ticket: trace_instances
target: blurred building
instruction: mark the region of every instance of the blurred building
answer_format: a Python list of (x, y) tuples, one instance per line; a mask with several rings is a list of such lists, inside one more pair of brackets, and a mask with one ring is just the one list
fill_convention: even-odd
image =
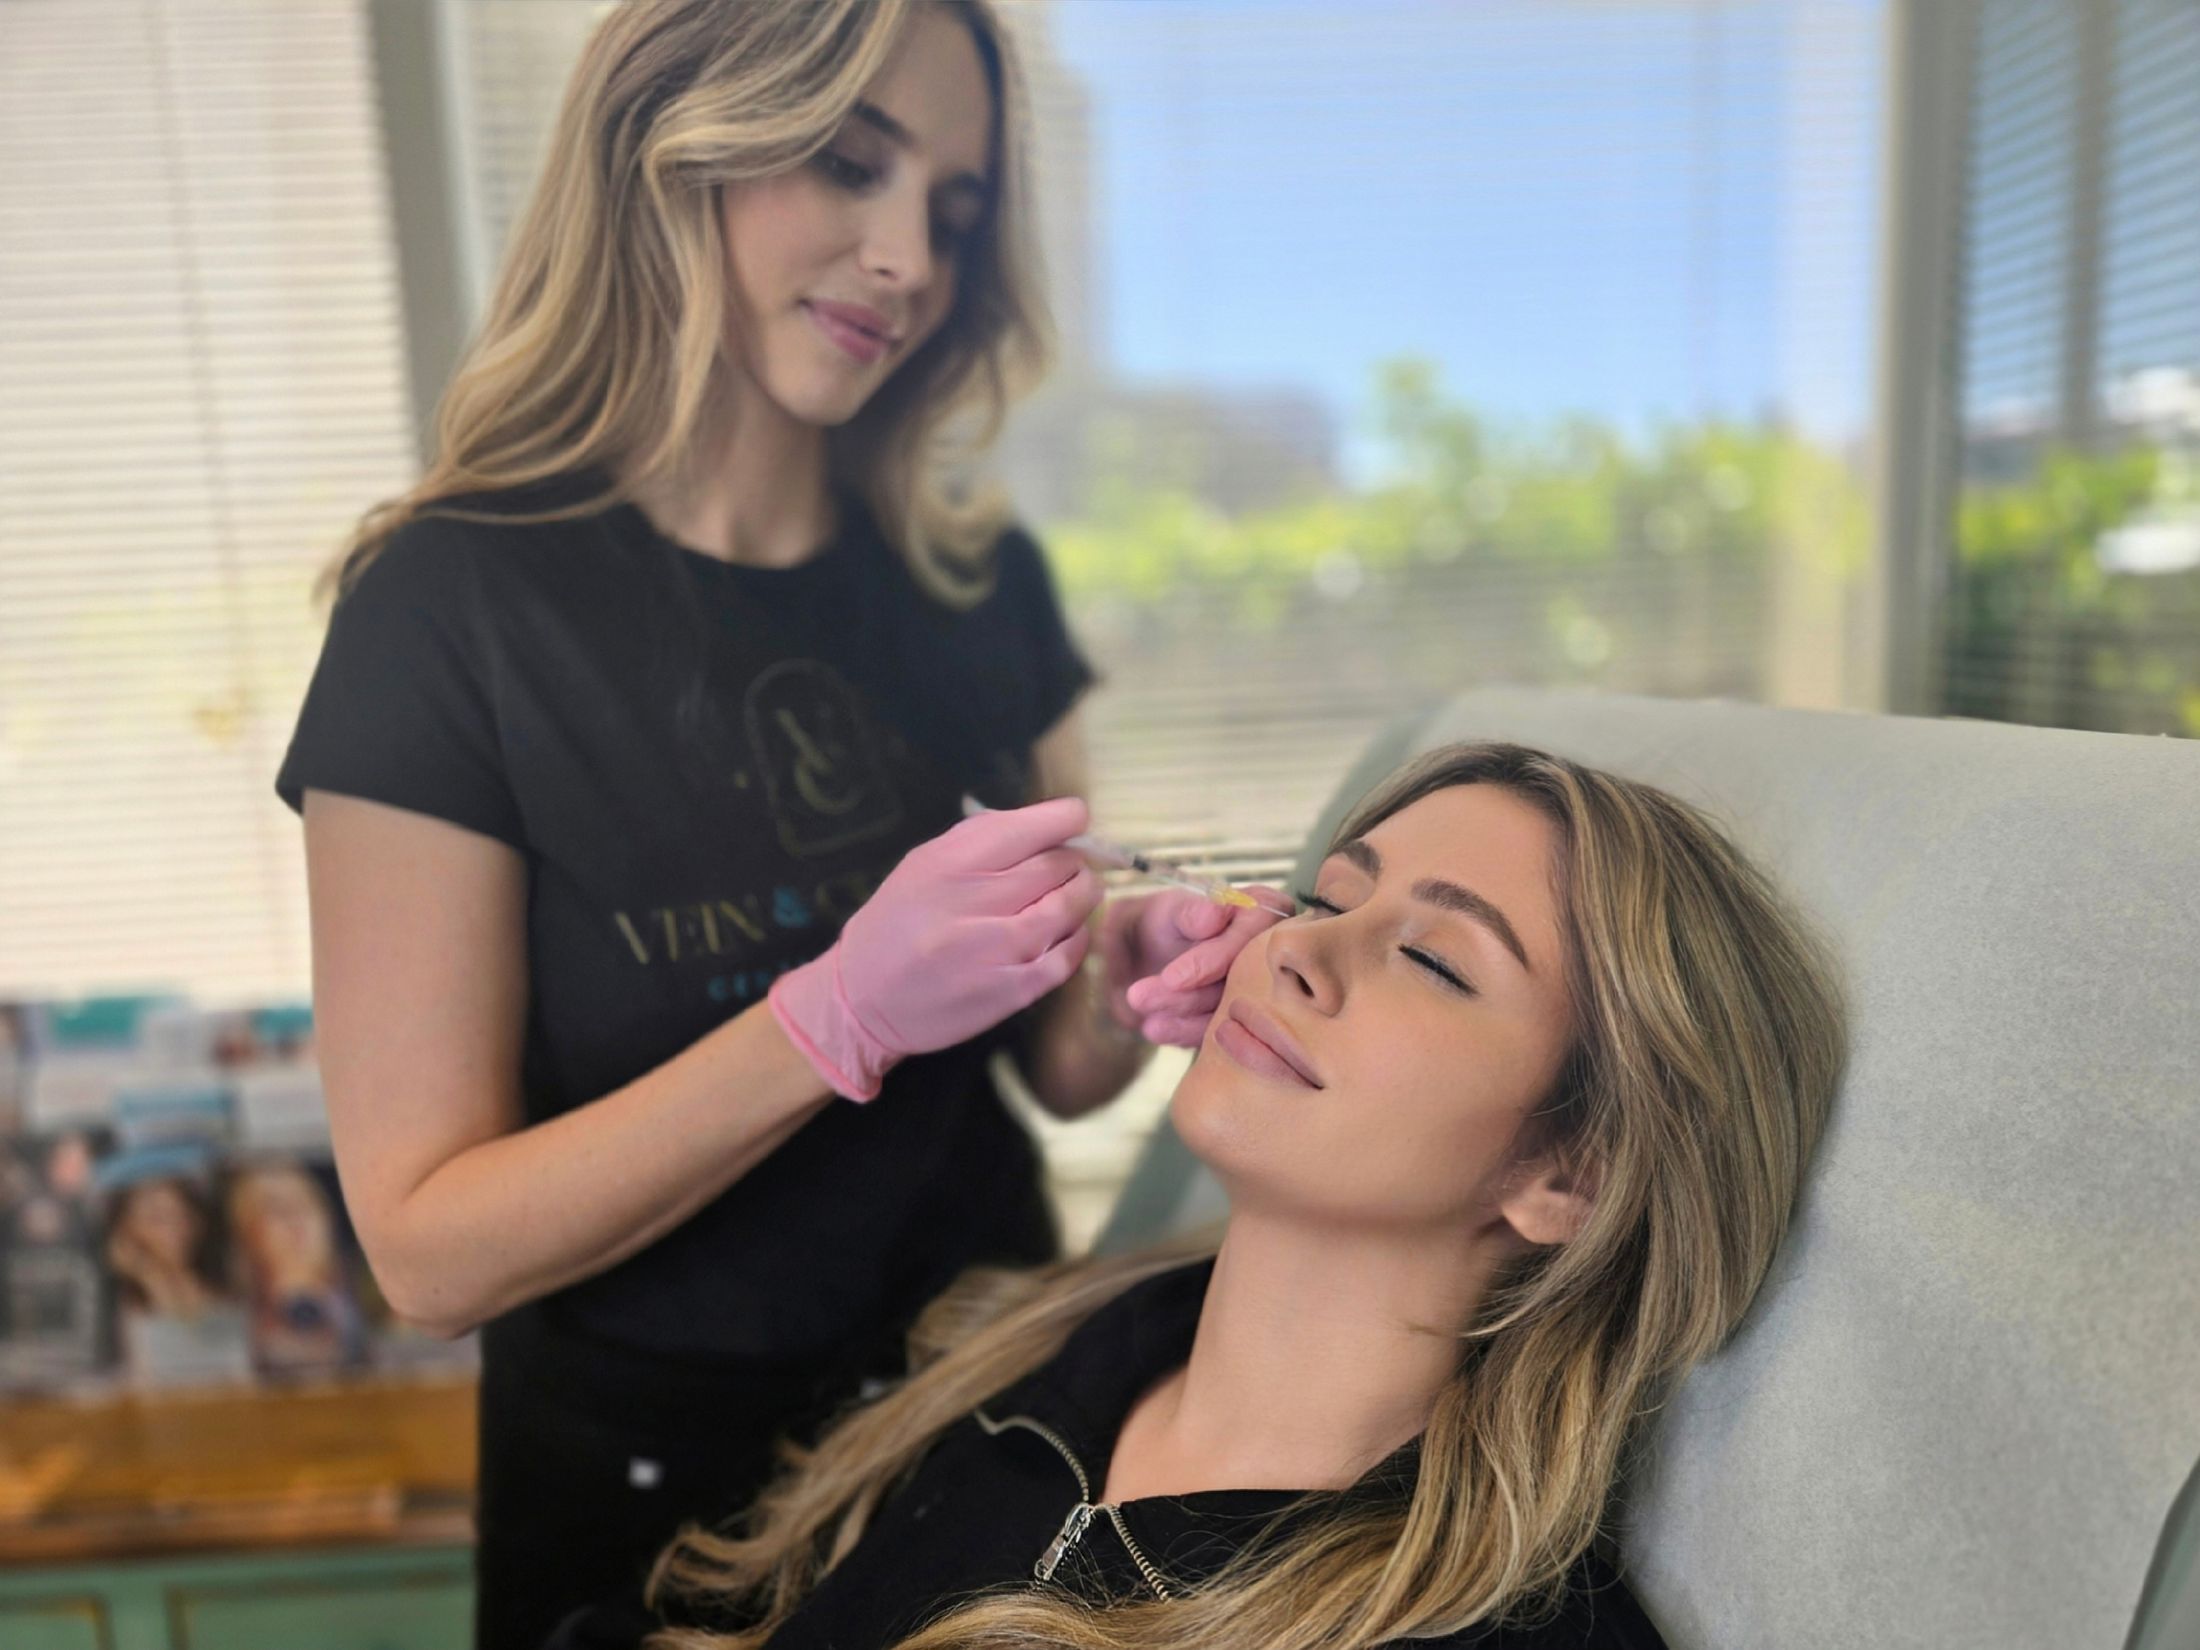
[(1333, 413), (1319, 395), (1291, 390), (1228, 390), (1207, 386), (1139, 386), (1090, 373), (1059, 375), (1017, 410), (996, 452), (994, 467), (1025, 519), (1040, 523), (1089, 515), (1107, 487), (1125, 480), (1187, 492), (1214, 508), (1232, 515), (1311, 496), (1337, 485), (1337, 437)]

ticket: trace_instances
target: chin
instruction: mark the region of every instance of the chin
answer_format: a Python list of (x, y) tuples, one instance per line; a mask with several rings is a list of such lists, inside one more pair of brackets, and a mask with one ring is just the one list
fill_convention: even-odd
[(1171, 1125), (1188, 1150), (1219, 1177), (1228, 1178), (1232, 1167), (1248, 1156), (1258, 1140), (1260, 1096), (1249, 1092), (1249, 1085), (1233, 1081), (1236, 1072), (1222, 1052), (1204, 1044), (1177, 1085), (1168, 1108)]
[(869, 399), (868, 393), (854, 394), (842, 390), (835, 392), (806, 391), (786, 394), (774, 394), (772, 398), (788, 417), (806, 426), (823, 429), (835, 428), (847, 423), (858, 414)]
[(1311, 1113), (1291, 1113), (1292, 1097), (1242, 1074), (1224, 1053), (1204, 1045), (1173, 1093), (1168, 1118), (1181, 1143), (1213, 1176), (1233, 1212), (1254, 1212), (1341, 1230), (1378, 1228), (1418, 1218), (1401, 1198), (1404, 1188), (1394, 1179), (1365, 1174), (1365, 1164), (1336, 1162), (1333, 1137), (1328, 1139)]

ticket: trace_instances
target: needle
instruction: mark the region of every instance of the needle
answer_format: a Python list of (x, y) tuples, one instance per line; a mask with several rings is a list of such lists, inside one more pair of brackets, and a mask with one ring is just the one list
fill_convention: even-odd
[[(1276, 906), (1224, 881), (1198, 878), (1149, 855), (1127, 848), (1091, 832), (1069, 838), (1064, 844), (1100, 864), (1114, 868), (1134, 870), (1151, 880), (1195, 891), (1220, 904), (1237, 908), (1266, 910), (1285, 917), (1296, 915), (1295, 909)], [(965, 817), (989, 810), (972, 796), (962, 798)]]

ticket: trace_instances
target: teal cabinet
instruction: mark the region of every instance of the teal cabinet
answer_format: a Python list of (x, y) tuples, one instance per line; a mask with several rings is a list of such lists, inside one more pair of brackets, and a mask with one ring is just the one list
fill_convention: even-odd
[(8, 1650), (467, 1650), (471, 1639), (471, 1554), (465, 1547), (415, 1547), (344, 1551), (310, 1551), (246, 1558), (174, 1560), (0, 1572), (0, 1643)]
[(107, 1650), (113, 1640), (103, 1602), (94, 1595), (81, 1594), (15, 1602), (0, 1599), (0, 1644), (11, 1650)]

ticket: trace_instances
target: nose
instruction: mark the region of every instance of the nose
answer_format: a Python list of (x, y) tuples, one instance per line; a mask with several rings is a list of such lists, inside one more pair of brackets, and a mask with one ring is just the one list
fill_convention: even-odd
[(865, 271), (898, 292), (912, 294), (923, 291), (933, 276), (931, 208), (924, 188), (914, 180), (903, 175), (874, 199), (867, 221), (860, 255)]
[(1267, 946), (1266, 962), (1278, 994), (1320, 1014), (1333, 1014), (1342, 1005), (1343, 983), (1334, 954), (1335, 940), (1324, 932), (1339, 920), (1333, 917), (1316, 922), (1287, 922), (1270, 929), (1263, 937)]

